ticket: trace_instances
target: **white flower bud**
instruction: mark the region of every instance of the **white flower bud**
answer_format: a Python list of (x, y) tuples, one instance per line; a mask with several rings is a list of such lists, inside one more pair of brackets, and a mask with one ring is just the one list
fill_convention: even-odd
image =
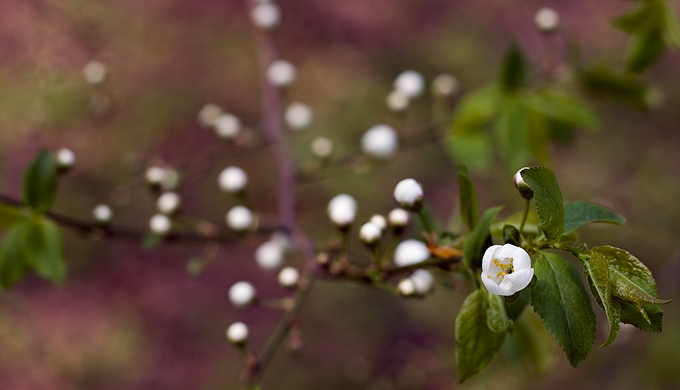
[(345, 194), (340, 194), (332, 198), (328, 205), (327, 210), (330, 218), (336, 226), (343, 228), (347, 227), (354, 222), (357, 208), (357, 203), (352, 196)]
[(414, 281), (409, 278), (405, 279), (403, 279), (398, 285), (398, 289), (401, 296), (408, 297), (415, 295), (416, 291), (416, 287)]
[(394, 112), (401, 112), (405, 110), (409, 107), (410, 101), (409, 96), (405, 94), (398, 90), (394, 90), (386, 97), (386, 102), (388, 109)]
[(167, 215), (172, 214), (178, 210), (180, 203), (180, 196), (173, 192), (166, 192), (159, 196), (156, 203), (156, 207), (159, 212)]
[(482, 270), (481, 279), (487, 290), (492, 294), (504, 296), (511, 296), (529, 285), (534, 275), (534, 270), (531, 266), (531, 260), (529, 255), (523, 248), (515, 246), (511, 244), (495, 245), (488, 248), (485, 252), (482, 259)]
[(281, 18), (281, 14), (280, 10), (278, 6), (272, 3), (266, 2), (260, 2), (252, 8), (251, 15), (251, 19), (254, 25), (257, 27), (265, 29), (270, 29), (276, 27), (280, 22)]
[(370, 218), (370, 222), (371, 222), (380, 228), (381, 232), (385, 232), (387, 228), (387, 220), (382, 215), (376, 214)]
[(420, 241), (411, 239), (410, 240), (406, 240), (399, 243), (395, 251), (394, 262), (396, 266), (401, 267), (407, 266), (425, 261), (431, 256), (426, 244)]
[(333, 142), (329, 139), (325, 137), (318, 137), (311, 143), (311, 149), (314, 155), (320, 158), (325, 158), (329, 157), (333, 152)]
[(218, 178), (218, 183), (221, 190), (228, 193), (237, 193), (244, 190), (247, 186), (248, 180), (247, 174), (240, 168), (235, 166), (231, 166), (224, 169), (220, 174)]
[(278, 276), (278, 280), (280, 285), (286, 288), (292, 288), (296, 287), (299, 279), (299, 272), (295, 268), (291, 267), (286, 267), (279, 272)]
[(253, 227), (254, 223), (254, 217), (252, 211), (246, 207), (241, 205), (232, 207), (226, 215), (225, 219), (229, 227), (234, 230), (239, 232), (243, 232)]
[(93, 217), (96, 222), (100, 223), (105, 224), (111, 221), (112, 217), (112, 210), (109, 206), (104, 204), (101, 204), (96, 206), (93, 210)]
[(213, 125), (213, 124), (223, 112), (221, 108), (215, 104), (209, 103), (201, 108), (198, 114), (198, 119), (200, 124), (206, 127)]
[(360, 233), (360, 238), (364, 244), (371, 246), (377, 243), (381, 239), (382, 235), (382, 231), (380, 227), (375, 224), (371, 222), (368, 222), (361, 226)]
[(419, 183), (412, 178), (408, 178), (400, 181), (395, 187), (394, 194), (394, 199), (403, 207), (410, 208), (417, 207), (423, 196), (423, 190)]
[(283, 60), (276, 60), (270, 64), (267, 70), (267, 78), (271, 84), (277, 87), (284, 87), (288, 86), (294, 82), (296, 75), (296, 70), (293, 64), (287, 61)]
[(170, 231), (171, 227), (171, 221), (166, 215), (160, 214), (156, 214), (150, 219), (149, 224), (151, 231), (156, 234), (161, 235), (165, 235)]
[(397, 152), (399, 144), (397, 133), (393, 128), (387, 125), (381, 124), (372, 127), (364, 133), (361, 139), (361, 146), (363, 153), (371, 157), (382, 159), (389, 159)]
[(313, 113), (310, 107), (302, 103), (296, 102), (289, 105), (285, 112), (285, 120), (289, 128), (295, 130), (301, 130), (307, 127), (311, 124), (313, 117)]
[(87, 83), (94, 85), (102, 83), (105, 79), (107, 72), (107, 67), (102, 63), (98, 61), (89, 61), (85, 66), (82, 71), (83, 76)]
[(521, 174), (523, 170), (529, 169), (528, 167), (524, 167), (517, 171), (513, 179), (515, 186), (518, 190), (523, 198), (528, 199), (533, 198), (533, 191), (530, 187), (524, 180)]
[(409, 70), (401, 73), (396, 79), (394, 83), (394, 88), (403, 94), (411, 98), (421, 95), (424, 89), (424, 81), (423, 76), (419, 73), (413, 70)]
[(559, 14), (553, 9), (548, 7), (544, 7), (539, 10), (536, 14), (534, 20), (536, 25), (539, 30), (546, 32), (550, 32), (555, 30), (559, 25)]
[(226, 336), (229, 342), (236, 345), (242, 345), (246, 343), (248, 339), (249, 334), (248, 327), (244, 323), (240, 322), (235, 322), (228, 327), (226, 332)]
[(280, 268), (283, 264), (285, 257), (285, 250), (284, 243), (279, 240), (271, 239), (265, 242), (258, 247), (255, 253), (255, 259), (258, 266), (264, 270), (275, 270)]
[(409, 213), (406, 210), (399, 208), (394, 209), (388, 214), (389, 224), (394, 227), (403, 227), (407, 225), (409, 221), (410, 217)]
[(229, 290), (229, 298), (233, 306), (240, 307), (246, 306), (250, 304), (255, 300), (256, 296), (256, 291), (252, 284), (246, 281), (240, 281), (231, 286)]
[(433, 93), (443, 96), (457, 96), (459, 89), (459, 84), (458, 80), (454, 77), (448, 74), (440, 74), (433, 80), (432, 85)]
[(145, 176), (147, 183), (153, 186), (159, 186), (166, 181), (167, 175), (167, 171), (163, 168), (154, 166), (147, 169), (145, 173)]
[(422, 269), (418, 269), (409, 277), (413, 282), (415, 286), (416, 293), (419, 295), (425, 295), (432, 291), (434, 284), (434, 279), (433, 275), (429, 271)]
[(238, 117), (232, 114), (228, 113), (222, 113), (213, 123), (214, 130), (217, 136), (224, 139), (234, 139), (238, 134), (240, 130), (241, 126), (240, 121)]
[(75, 161), (75, 154), (71, 150), (66, 148), (62, 148), (57, 151), (55, 155), (56, 163), (59, 169), (69, 169), (74, 165)]

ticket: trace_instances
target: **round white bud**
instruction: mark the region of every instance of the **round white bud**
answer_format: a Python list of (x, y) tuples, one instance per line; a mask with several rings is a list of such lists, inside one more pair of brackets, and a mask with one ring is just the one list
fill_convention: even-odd
[(370, 218), (370, 222), (371, 222), (380, 228), (381, 232), (385, 232), (387, 228), (387, 220), (382, 215), (376, 214)]
[(388, 215), (389, 224), (394, 227), (403, 227), (407, 225), (409, 221), (410, 217), (409, 213), (405, 210), (401, 208), (396, 208), (391, 211)]
[(326, 158), (330, 156), (333, 152), (333, 142), (329, 139), (325, 137), (317, 137), (311, 144), (311, 149), (314, 155), (320, 158)]
[(389, 159), (397, 152), (399, 144), (397, 133), (391, 126), (380, 124), (372, 127), (364, 133), (361, 139), (361, 150), (368, 156), (380, 159)]
[(254, 6), (251, 11), (251, 17), (253, 24), (257, 27), (265, 29), (270, 29), (277, 26), (280, 22), (281, 18), (281, 14), (280, 10), (278, 6), (272, 3), (266, 2), (260, 2)]
[(234, 306), (239, 307), (246, 306), (250, 304), (255, 300), (256, 296), (256, 291), (252, 284), (246, 281), (239, 281), (230, 287), (229, 292), (229, 297), (230, 301)]
[(417, 72), (412, 70), (408, 70), (401, 73), (396, 79), (394, 83), (394, 88), (398, 91), (410, 98), (416, 97), (422, 94), (424, 87), (424, 80), (421, 74)]
[(302, 103), (296, 102), (289, 105), (285, 112), (285, 120), (289, 128), (295, 130), (301, 130), (307, 127), (311, 124), (313, 117), (313, 113), (310, 107)]
[(400, 181), (395, 187), (394, 192), (394, 198), (402, 207), (406, 207), (411, 208), (418, 205), (418, 203), (422, 200), (423, 196), (423, 190), (419, 183), (415, 179), (409, 178)]
[(232, 229), (236, 231), (242, 232), (248, 230), (253, 226), (254, 222), (254, 217), (252, 211), (246, 207), (240, 205), (232, 207), (226, 215), (225, 219), (228, 226)]
[(413, 296), (416, 292), (416, 287), (414, 281), (409, 278), (405, 279), (404, 279), (397, 285), (398, 289), (401, 296), (408, 297)]
[(219, 117), (223, 112), (222, 108), (214, 104), (210, 103), (201, 108), (198, 114), (198, 119), (200, 124), (206, 127), (211, 126)]
[(409, 96), (398, 90), (394, 90), (387, 96), (386, 101), (387, 106), (389, 110), (396, 112), (401, 112), (405, 110), (409, 107), (410, 101)]
[(214, 130), (217, 136), (224, 139), (234, 139), (238, 134), (241, 126), (240, 121), (238, 117), (232, 114), (228, 113), (222, 113), (213, 123)]
[(357, 208), (357, 204), (354, 198), (346, 194), (340, 194), (332, 198), (328, 205), (327, 210), (330, 218), (336, 226), (342, 228), (346, 227), (354, 222)]
[(255, 253), (255, 259), (258, 266), (265, 270), (275, 270), (280, 268), (283, 264), (285, 257), (285, 247), (283, 242), (279, 240), (271, 239), (265, 242), (258, 247)]
[(145, 175), (146, 180), (150, 185), (159, 186), (166, 181), (167, 175), (167, 171), (163, 168), (154, 166), (147, 169)]
[(528, 167), (524, 167), (517, 171), (513, 179), (515, 186), (518, 190), (523, 198), (528, 199), (533, 198), (533, 191), (530, 187), (524, 180), (521, 174), (523, 170), (529, 169)]
[(296, 70), (293, 64), (287, 61), (283, 60), (276, 60), (270, 64), (267, 70), (267, 78), (271, 84), (277, 87), (284, 87), (288, 86), (294, 82), (296, 75)]
[(74, 165), (75, 161), (75, 154), (71, 150), (66, 148), (63, 148), (58, 150), (55, 154), (56, 164), (57, 162), (58, 167), (62, 169), (66, 169), (70, 168)]
[(149, 222), (149, 226), (152, 232), (159, 235), (165, 235), (170, 231), (171, 227), (171, 221), (166, 215), (160, 214), (156, 214), (151, 218)]
[(172, 214), (177, 211), (180, 205), (180, 199), (179, 195), (173, 192), (166, 192), (159, 196), (156, 203), (156, 207), (159, 212), (163, 214)]
[(431, 272), (423, 269), (418, 269), (411, 275), (409, 279), (411, 279), (415, 286), (416, 293), (419, 295), (425, 295), (432, 291), (434, 284), (434, 278)]
[(559, 14), (554, 9), (547, 7), (542, 7), (536, 14), (534, 18), (534, 22), (539, 30), (546, 32), (554, 31), (559, 25)]
[(246, 343), (249, 335), (248, 327), (244, 323), (240, 322), (235, 322), (228, 327), (226, 332), (226, 336), (229, 342), (237, 345), (241, 345)]
[(440, 74), (434, 79), (432, 83), (432, 87), (433, 93), (438, 95), (445, 96), (454, 96), (458, 94), (459, 88), (459, 84), (458, 80), (454, 77), (448, 74)]
[(87, 83), (94, 85), (102, 83), (105, 79), (107, 72), (107, 68), (102, 62), (92, 60), (86, 64), (82, 71), (83, 76)]
[(247, 186), (248, 180), (247, 174), (240, 168), (235, 166), (231, 166), (226, 168), (219, 174), (218, 179), (218, 184), (221, 190), (228, 193), (237, 193), (244, 190)]
[(96, 206), (93, 210), (93, 217), (96, 222), (101, 223), (107, 223), (111, 221), (113, 215), (112, 210), (109, 206), (104, 204), (101, 204)]
[(413, 239), (409, 239), (399, 243), (395, 251), (394, 260), (395, 265), (399, 267), (407, 266), (425, 261), (430, 257), (430, 253), (425, 243)]
[(377, 243), (381, 239), (382, 235), (382, 229), (377, 225), (372, 222), (368, 222), (361, 226), (360, 233), (360, 237), (362, 241), (367, 245), (373, 245)]
[(295, 268), (291, 267), (286, 267), (279, 272), (278, 276), (278, 280), (280, 285), (286, 288), (292, 288), (296, 287), (299, 279), (299, 272)]

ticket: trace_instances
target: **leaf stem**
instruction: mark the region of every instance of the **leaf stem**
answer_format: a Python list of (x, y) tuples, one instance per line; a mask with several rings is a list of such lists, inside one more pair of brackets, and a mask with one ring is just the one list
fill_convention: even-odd
[(525, 201), (525, 205), (523, 214), (519, 229), (520, 236), (524, 236), (523, 230), (528, 216), (528, 214), (530, 207), (530, 199), (526, 199)]

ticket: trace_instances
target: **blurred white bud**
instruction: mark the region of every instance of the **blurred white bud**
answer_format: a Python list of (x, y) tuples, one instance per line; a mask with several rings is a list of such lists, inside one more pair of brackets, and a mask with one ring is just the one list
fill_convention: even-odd
[(151, 218), (149, 222), (149, 226), (152, 232), (159, 235), (165, 235), (170, 231), (171, 227), (171, 221), (166, 215), (160, 214), (156, 214)]
[(235, 231), (242, 232), (246, 231), (250, 229), (254, 226), (254, 217), (252, 211), (246, 207), (240, 205), (232, 207), (226, 215), (225, 219), (229, 227)]
[(419, 183), (412, 178), (408, 178), (400, 181), (395, 187), (394, 192), (394, 199), (403, 207), (410, 208), (417, 207), (423, 197), (423, 190)]
[(237, 193), (244, 190), (248, 183), (248, 177), (246, 173), (240, 168), (235, 166), (231, 166), (226, 168), (219, 174), (218, 181), (219, 186), (222, 191), (229, 193)]
[(311, 149), (314, 155), (320, 158), (326, 158), (330, 156), (333, 152), (333, 142), (329, 139), (325, 137), (318, 137), (311, 143)]
[(409, 213), (405, 210), (400, 208), (396, 208), (391, 211), (388, 215), (389, 224), (394, 227), (403, 227), (407, 225), (409, 221), (410, 217)]
[(232, 114), (228, 113), (222, 113), (213, 123), (214, 129), (217, 136), (224, 139), (234, 139), (238, 134), (241, 126), (240, 121), (238, 117)]
[(559, 14), (554, 9), (547, 7), (542, 7), (536, 14), (534, 20), (536, 25), (539, 30), (547, 32), (554, 31), (559, 25)]
[(416, 293), (419, 295), (425, 295), (432, 291), (434, 284), (434, 278), (431, 272), (423, 269), (418, 269), (409, 277), (413, 282), (415, 286)]
[(368, 222), (361, 226), (360, 233), (360, 237), (363, 243), (369, 246), (376, 244), (380, 240), (382, 236), (382, 232), (381, 228), (372, 222)]
[(280, 10), (278, 6), (272, 3), (266, 2), (258, 2), (252, 9), (251, 13), (251, 17), (253, 24), (257, 27), (265, 29), (270, 29), (277, 26), (280, 22), (281, 18), (281, 14)]
[(112, 210), (109, 206), (104, 204), (101, 204), (96, 206), (93, 210), (93, 217), (96, 222), (100, 223), (105, 224), (111, 221), (113, 215)]
[(395, 251), (394, 260), (395, 265), (399, 267), (407, 266), (425, 261), (430, 257), (430, 253), (425, 243), (413, 239), (409, 239), (399, 243)]
[(330, 218), (335, 225), (340, 228), (345, 228), (354, 222), (357, 208), (357, 204), (353, 197), (346, 194), (340, 194), (332, 198), (328, 205), (327, 210)]
[(70, 149), (64, 148), (60, 148), (55, 154), (55, 158), (58, 168), (63, 169), (69, 169), (74, 165), (75, 161), (75, 155)]
[(166, 215), (175, 213), (178, 209), (180, 205), (180, 199), (179, 195), (173, 192), (166, 192), (159, 196), (156, 203), (156, 207), (159, 212)]
[(370, 219), (370, 223), (371, 222), (374, 224), (379, 227), (382, 232), (385, 232), (387, 228), (387, 221), (384, 216), (378, 214), (374, 214)]
[(180, 179), (180, 175), (178, 171), (170, 168), (165, 168), (165, 177), (161, 184), (162, 188), (167, 191), (176, 189), (178, 187)]
[(313, 117), (313, 113), (310, 107), (302, 103), (296, 102), (289, 105), (285, 112), (285, 120), (289, 128), (295, 130), (301, 130), (307, 127), (311, 124)]
[(86, 64), (82, 71), (83, 76), (87, 83), (94, 85), (102, 83), (105, 79), (107, 72), (107, 68), (102, 62), (92, 60)]
[(424, 81), (423, 76), (419, 73), (413, 70), (409, 70), (401, 73), (396, 79), (394, 83), (394, 89), (411, 98), (421, 95), (424, 89)]
[(396, 112), (401, 112), (405, 110), (409, 107), (410, 101), (409, 96), (398, 90), (394, 90), (387, 96), (386, 101), (387, 106), (389, 110)]
[(432, 87), (433, 93), (438, 95), (445, 96), (457, 96), (459, 89), (459, 84), (458, 80), (454, 77), (448, 74), (440, 74), (434, 79), (432, 83)]
[(163, 168), (154, 166), (147, 169), (145, 173), (145, 176), (147, 183), (153, 186), (161, 186), (164, 181), (165, 183), (167, 176), (167, 171)]
[(255, 300), (256, 296), (256, 291), (252, 284), (246, 281), (240, 281), (231, 286), (229, 290), (229, 297), (230, 301), (234, 306), (239, 307), (246, 306), (250, 304)]
[(283, 264), (285, 257), (285, 248), (283, 242), (272, 239), (265, 242), (258, 247), (255, 253), (255, 259), (258, 266), (264, 270), (275, 270), (280, 268)]
[(201, 108), (198, 114), (198, 119), (200, 124), (206, 127), (211, 126), (219, 117), (223, 112), (222, 108), (214, 104), (210, 103)]
[(416, 291), (416, 287), (414, 281), (409, 278), (403, 280), (398, 284), (398, 288), (400, 295), (405, 297), (409, 297), (414, 295)]
[(361, 139), (361, 150), (368, 156), (380, 159), (389, 159), (397, 152), (399, 144), (397, 133), (393, 128), (387, 125), (381, 124), (372, 127), (364, 133)]
[(295, 268), (291, 267), (286, 267), (279, 272), (278, 276), (278, 280), (280, 285), (286, 288), (292, 288), (296, 287), (299, 279), (299, 272)]
[(242, 345), (246, 343), (248, 339), (249, 335), (248, 327), (244, 323), (240, 322), (235, 322), (228, 327), (226, 332), (226, 336), (229, 342), (236, 345)]
[(529, 169), (528, 167), (524, 167), (517, 171), (517, 172), (514, 176), (514, 182), (515, 186), (519, 191), (521, 196), (527, 200), (533, 198), (533, 191), (530, 187), (524, 180), (521, 173), (524, 170)]
[(294, 82), (296, 75), (296, 70), (293, 64), (287, 61), (283, 60), (276, 60), (270, 64), (267, 70), (267, 78), (271, 84), (277, 87), (284, 87), (288, 86)]

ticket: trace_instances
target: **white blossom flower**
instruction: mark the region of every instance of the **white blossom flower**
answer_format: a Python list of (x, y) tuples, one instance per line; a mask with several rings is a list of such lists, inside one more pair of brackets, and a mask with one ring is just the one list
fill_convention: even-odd
[(416, 293), (419, 295), (425, 295), (432, 291), (434, 284), (434, 278), (431, 272), (427, 270), (423, 269), (418, 269), (409, 277), (413, 282), (415, 286)]
[(409, 278), (408, 278), (401, 280), (397, 287), (399, 291), (400, 295), (404, 296), (405, 297), (409, 297), (415, 295), (416, 291), (416, 287), (414, 281)]
[(296, 287), (299, 279), (299, 272), (295, 268), (291, 267), (286, 267), (279, 272), (278, 276), (278, 280), (280, 285), (286, 288), (292, 288)]
[(172, 214), (178, 210), (181, 201), (179, 195), (173, 192), (165, 192), (157, 199), (156, 206), (158, 211), (163, 214)]
[(360, 233), (360, 237), (363, 243), (367, 245), (373, 245), (377, 243), (381, 239), (382, 235), (382, 229), (377, 225), (372, 222), (368, 222), (361, 226)]
[(160, 214), (156, 214), (149, 220), (149, 226), (152, 232), (159, 235), (165, 235), (170, 231), (171, 227), (171, 221), (166, 215)]
[(290, 85), (295, 79), (296, 75), (296, 71), (295, 66), (291, 63), (287, 61), (278, 59), (280, 60), (276, 60), (270, 64), (267, 70), (267, 78), (271, 84), (277, 87), (285, 87)]
[(385, 232), (387, 228), (387, 221), (385, 217), (381, 215), (377, 214), (375, 214), (370, 218), (370, 222), (371, 222), (380, 228), (381, 232)]
[(222, 108), (212, 103), (208, 103), (199, 110), (198, 117), (199, 123), (205, 127), (211, 126), (218, 118), (223, 112)]
[(285, 112), (285, 119), (286, 123), (290, 129), (297, 130), (301, 130), (307, 127), (311, 124), (313, 117), (313, 113), (311, 109), (308, 105), (299, 102), (295, 102), (288, 106)]
[(352, 196), (345, 194), (340, 194), (332, 198), (328, 205), (327, 210), (330, 218), (336, 226), (343, 228), (353, 223), (355, 219), (357, 208), (357, 203)]
[(418, 182), (412, 178), (408, 178), (400, 181), (395, 187), (394, 192), (394, 198), (402, 207), (411, 208), (417, 206), (422, 199), (424, 194), (422, 188)]
[(528, 167), (524, 167), (517, 171), (513, 179), (515, 186), (518, 190), (523, 198), (528, 199), (533, 198), (533, 190), (529, 186), (524, 180), (521, 173), (524, 169), (529, 169)]
[(226, 333), (226, 337), (230, 343), (238, 345), (243, 344), (247, 341), (249, 334), (248, 327), (244, 323), (240, 322), (235, 322), (228, 327)]
[(440, 74), (434, 79), (432, 83), (432, 87), (433, 93), (443, 96), (454, 96), (458, 94), (459, 88), (459, 84), (458, 80), (454, 77), (448, 74)]
[(244, 206), (239, 205), (232, 207), (226, 215), (225, 219), (228, 226), (232, 229), (236, 231), (241, 232), (248, 230), (253, 227), (255, 219), (253, 214), (251, 210)]
[(329, 139), (325, 137), (317, 137), (311, 144), (312, 153), (316, 156), (320, 158), (328, 158), (333, 152), (333, 142)]
[(255, 259), (258, 266), (265, 270), (275, 270), (280, 268), (283, 264), (285, 257), (285, 244), (283, 241), (272, 238), (259, 246), (255, 253)]
[(228, 193), (237, 193), (244, 190), (247, 185), (248, 181), (248, 177), (246, 173), (240, 168), (235, 166), (231, 166), (226, 168), (219, 174), (218, 179), (218, 183), (221, 190)]
[(397, 245), (394, 256), (394, 262), (396, 266), (401, 267), (412, 265), (425, 261), (430, 257), (430, 253), (425, 243), (414, 239), (410, 239), (401, 242)]
[(252, 284), (246, 281), (239, 281), (230, 287), (229, 292), (229, 298), (231, 303), (235, 306), (240, 307), (248, 305), (252, 303), (255, 299), (257, 294), (255, 289)]
[(386, 102), (388, 109), (394, 112), (401, 112), (405, 110), (409, 107), (410, 101), (409, 96), (398, 90), (394, 90), (386, 97)]
[(523, 289), (528, 286), (532, 279), (534, 274), (534, 270), (531, 266), (531, 260), (527, 252), (520, 247), (515, 246), (511, 244), (495, 245), (488, 248), (483, 256), (482, 263), (482, 274), (481, 279), (487, 290), (493, 294), (504, 296), (510, 296)]
[(393, 227), (397, 227), (401, 228), (408, 224), (410, 217), (409, 213), (405, 210), (401, 208), (396, 208), (391, 211), (388, 215), (389, 224)]
[(87, 83), (94, 85), (102, 83), (105, 79), (107, 72), (107, 67), (102, 63), (98, 61), (93, 60), (86, 64), (82, 71), (83, 76)]
[(234, 139), (238, 134), (240, 130), (241, 126), (240, 119), (236, 116), (232, 114), (228, 113), (223, 113), (217, 117), (213, 123), (214, 129), (217, 136), (224, 139)]
[(280, 22), (281, 18), (281, 13), (279, 7), (275, 4), (267, 2), (260, 2), (252, 8), (251, 15), (251, 19), (254, 25), (257, 27), (265, 29), (270, 29), (277, 26)]
[(542, 7), (536, 14), (534, 20), (536, 25), (539, 30), (547, 32), (554, 31), (559, 25), (559, 14), (554, 9), (547, 7)]
[(401, 73), (396, 79), (394, 83), (394, 88), (410, 98), (413, 98), (421, 95), (424, 89), (424, 81), (423, 76), (419, 73), (412, 70), (408, 70)]
[(361, 150), (368, 156), (380, 159), (389, 159), (397, 152), (399, 144), (397, 133), (392, 127), (384, 124), (380, 124), (372, 127), (364, 133), (361, 139)]
[(60, 169), (69, 169), (74, 165), (75, 161), (75, 154), (71, 150), (66, 148), (62, 148), (55, 153), (55, 157), (57, 165)]
[(109, 206), (104, 204), (101, 204), (96, 206), (93, 210), (93, 217), (97, 223), (105, 224), (111, 221), (112, 217), (112, 210)]

